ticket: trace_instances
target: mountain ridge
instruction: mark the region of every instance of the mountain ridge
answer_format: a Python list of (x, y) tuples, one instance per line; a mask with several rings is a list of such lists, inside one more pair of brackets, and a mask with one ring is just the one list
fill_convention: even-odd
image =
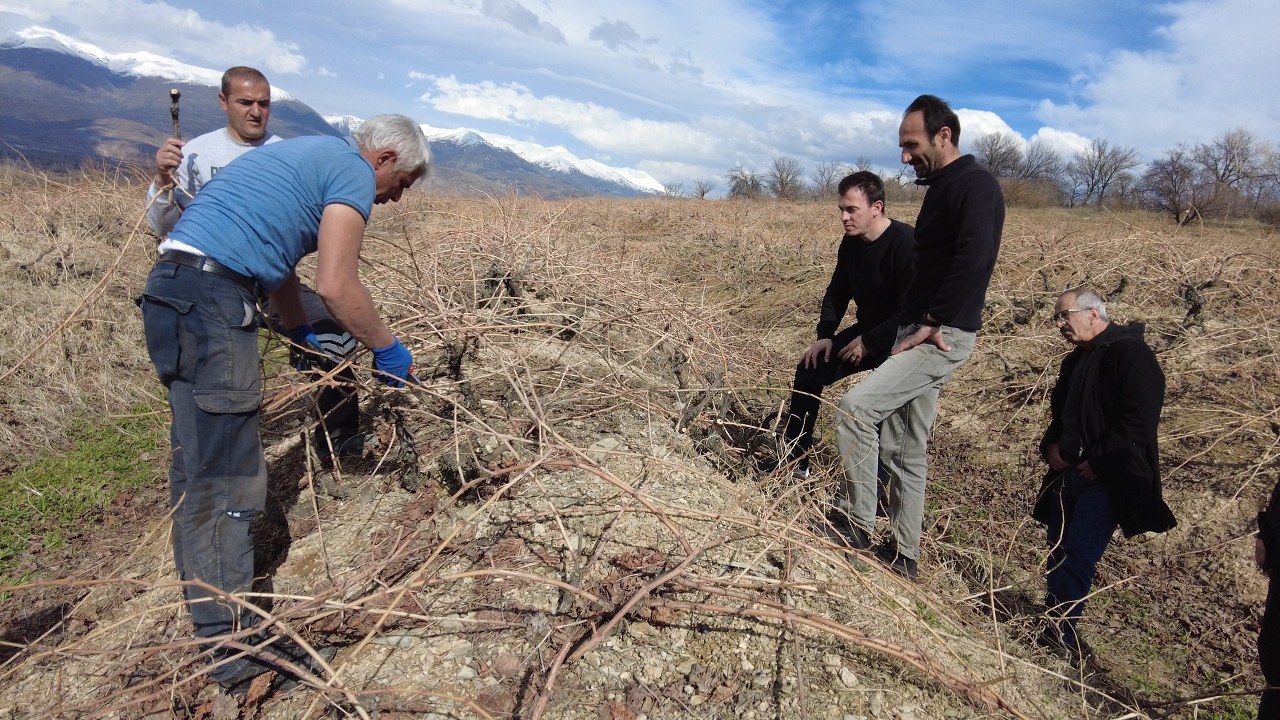
[[(150, 172), (155, 148), (173, 133), (169, 111), (169, 89), (182, 91), (180, 118), (184, 136), (189, 138), (222, 127), (225, 119), (216, 99), (222, 72), (187, 64), (148, 52), (110, 53), (96, 46), (39, 26), (31, 26), (0, 39), (0, 159), (46, 170), (68, 170), (90, 163)], [(630, 168), (614, 168), (595, 160), (578, 158), (562, 147), (547, 147), (494, 134), (467, 129), (449, 130), (422, 125), (430, 140), (436, 166), (432, 186), (438, 191), (466, 194), (525, 193), (550, 198), (590, 196), (632, 197), (662, 193), (662, 185), (645, 172)], [(323, 117), (299, 99), (273, 84), (270, 131), (285, 138), (313, 134), (343, 135), (358, 126), (360, 119), (350, 115)]]

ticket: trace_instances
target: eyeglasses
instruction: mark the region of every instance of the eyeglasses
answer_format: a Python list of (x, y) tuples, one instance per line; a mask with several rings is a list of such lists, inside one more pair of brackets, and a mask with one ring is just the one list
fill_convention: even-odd
[(1071, 314), (1088, 310), (1090, 308), (1069, 308), (1054, 313), (1051, 317), (1051, 321), (1055, 323), (1062, 323), (1067, 321)]

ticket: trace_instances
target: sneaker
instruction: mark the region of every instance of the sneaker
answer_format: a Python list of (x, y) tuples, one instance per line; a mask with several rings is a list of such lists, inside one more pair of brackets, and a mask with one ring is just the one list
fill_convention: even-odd
[(792, 477), (799, 480), (808, 480), (811, 474), (809, 467), (804, 466), (793, 469)]
[[(236, 697), (243, 697), (248, 694), (254, 680), (265, 673), (275, 673), (266, 694), (290, 692), (304, 680), (287, 666), (292, 665), (312, 676), (323, 677), (324, 672), (321, 664), (312, 655), (288, 640), (279, 640), (274, 643), (236, 661), (237, 669), (230, 675), (217, 680), (226, 693)], [(334, 658), (338, 649), (333, 646), (317, 646), (313, 648), (326, 664)]]
[(866, 531), (849, 523), (843, 515), (834, 511), (827, 514), (822, 521), (814, 525), (813, 530), (815, 535), (847, 550), (864, 551), (870, 548), (870, 540)]
[(915, 582), (918, 578), (918, 564), (916, 560), (900, 554), (897, 550), (896, 544), (891, 541), (877, 546), (874, 551), (875, 557), (892, 571), (900, 576)]

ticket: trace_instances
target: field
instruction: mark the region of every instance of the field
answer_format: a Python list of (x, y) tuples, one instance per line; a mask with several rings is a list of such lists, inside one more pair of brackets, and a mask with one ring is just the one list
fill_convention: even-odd
[[(365, 246), (363, 275), (394, 330), (414, 352), (423, 386), (391, 392), (365, 378), (363, 412), (381, 442), (367, 458), (328, 472), (306, 451), (309, 390), (328, 380), (292, 372), (280, 340), (263, 332), (265, 432), (273, 495), (257, 526), (262, 612), (280, 633), (341, 648), (318, 687), (238, 703), (216, 692), (191, 641), (167, 544), (167, 406), (146, 357), (135, 297), (155, 256), (142, 219), (142, 185), (100, 173), (55, 179), (0, 168), (0, 300), (11, 316), (0, 343), (0, 594), (0, 718), (297, 718), (833, 718), (1252, 718), (1261, 681), (1254, 644), (1266, 583), (1252, 567), (1253, 517), (1278, 477), (1280, 240), (1257, 224), (1173, 226), (1151, 214), (1011, 208), (977, 351), (945, 389), (933, 435), (921, 583), (907, 584), (875, 565), (854, 565), (807, 530), (832, 493), (837, 470), (831, 408), (848, 383), (827, 392), (814, 476), (804, 483), (758, 469), (775, 452), (775, 428), (796, 359), (810, 341), (840, 231), (833, 203), (413, 197), (375, 214)], [(1064, 344), (1047, 320), (1058, 291), (1084, 281), (1104, 292), (1114, 320), (1143, 322), (1169, 381), (1160, 435), (1166, 498), (1180, 521), (1172, 533), (1115, 541), (1103, 561), (1082, 629), (1097, 658), (1078, 669), (1034, 646), (1043, 591), (1044, 531), (1027, 517), (1043, 468), (1035, 451)], [(889, 213), (910, 222), (916, 213), (907, 201)]]

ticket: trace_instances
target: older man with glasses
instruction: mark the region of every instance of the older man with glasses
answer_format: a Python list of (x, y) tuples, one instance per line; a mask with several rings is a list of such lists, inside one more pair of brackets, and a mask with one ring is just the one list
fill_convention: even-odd
[(1064, 338), (1076, 347), (1064, 360), (1051, 397), (1051, 422), (1040, 443), (1041, 454), (1049, 466), (1032, 517), (1046, 525), (1049, 548), (1047, 587), (1048, 625), (1039, 642), (1078, 663), (1089, 652), (1079, 637), (1076, 626), (1095, 576), (1097, 565), (1118, 525), (1127, 538), (1145, 532), (1164, 532), (1177, 525), (1174, 516), (1162, 498), (1156, 433), (1164, 397), (1165, 379), (1156, 357), (1143, 338), (1144, 326), (1137, 323), (1121, 325), (1111, 323), (1103, 299), (1090, 288), (1067, 289), (1058, 299), (1051, 318)]

